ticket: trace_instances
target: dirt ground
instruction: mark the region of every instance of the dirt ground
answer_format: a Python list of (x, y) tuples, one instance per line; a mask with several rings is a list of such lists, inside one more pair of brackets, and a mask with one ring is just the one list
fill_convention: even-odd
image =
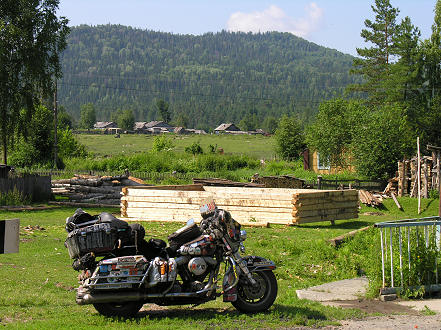
[(420, 329), (441, 330), (441, 314), (431, 315), (427, 315), (412, 308), (400, 305), (394, 302), (385, 302), (373, 300), (357, 300), (355, 301), (343, 301), (323, 302), (323, 304), (346, 308), (356, 308), (370, 314), (377, 313), (385, 314), (381, 316), (370, 317), (358, 320), (347, 320), (341, 321), (341, 327), (329, 327), (329, 329), (386, 329), (390, 330), (391, 328), (404, 329)]
[[(394, 302), (385, 302), (373, 300), (354, 300), (350, 301), (335, 301), (323, 302), (324, 305), (328, 305), (345, 308), (356, 308), (370, 314), (382, 314), (384, 315), (358, 319), (346, 320), (340, 321), (341, 326), (332, 326), (320, 328), (324, 330), (351, 329), (371, 329), (380, 330), (385, 329), (390, 330), (393, 328), (400, 329), (408, 329), (441, 330), (441, 314), (431, 315), (427, 315), (412, 308), (400, 305)], [(171, 312), (167, 307), (163, 307), (147, 303), (141, 311), (150, 315), (160, 315)], [(296, 329), (310, 330), (310, 327), (300, 327)]]

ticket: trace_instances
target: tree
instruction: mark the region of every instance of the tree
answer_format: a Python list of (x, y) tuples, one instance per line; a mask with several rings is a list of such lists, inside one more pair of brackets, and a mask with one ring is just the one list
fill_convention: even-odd
[(319, 152), (321, 159), (328, 159), (330, 164), (335, 167), (343, 168), (347, 166), (350, 159), (352, 145), (357, 126), (363, 122), (369, 113), (361, 101), (353, 100), (334, 99), (321, 103), (319, 107), (319, 111), (314, 122), (307, 129), (306, 139), (308, 147)]
[(93, 127), (96, 122), (96, 115), (94, 106), (92, 103), (88, 103), (81, 106), (80, 121), (80, 128), (87, 129), (93, 128)]
[(18, 129), (21, 108), (25, 110), (24, 114), (28, 122), (32, 119), (35, 107), (41, 97), (46, 97), (52, 93), (54, 85), (53, 80), (61, 77), (60, 54), (66, 47), (66, 38), (69, 31), (67, 19), (63, 17), (57, 18), (56, 13), (59, 2), (58, 0), (2, 0), (0, 4), (0, 119), (0, 135), (3, 154), (3, 163), (7, 163), (8, 147), (11, 141), (14, 131), (19, 131), (23, 134), (27, 134), (28, 129)]
[(354, 158), (354, 163), (358, 173), (371, 179), (386, 179), (394, 175), (396, 171), (397, 161), (413, 154), (415, 140), (406, 118), (404, 106), (397, 104), (387, 104), (363, 119), (363, 124), (357, 126), (351, 146), (351, 150)]
[[(28, 124), (29, 128), (29, 134), (25, 136), (20, 136), (17, 132), (15, 147), (10, 156), (11, 165), (12, 164), (19, 167), (31, 167), (37, 164), (41, 166), (49, 165), (53, 161), (52, 152), (54, 144), (54, 134), (53, 115), (52, 111), (41, 105), (35, 108), (32, 119)], [(25, 117), (26, 115), (24, 111), (20, 113)]]
[(57, 124), (59, 129), (72, 129), (73, 127), (73, 120), (71, 115), (65, 110), (63, 106), (60, 106), (58, 110), (57, 120)]
[(389, 73), (389, 69), (391, 62), (391, 56), (396, 54), (395, 38), (397, 33), (397, 28), (396, 19), (400, 10), (392, 7), (389, 0), (375, 0), (375, 6), (370, 6), (375, 14), (375, 21), (366, 19), (364, 23), (367, 28), (362, 30), (361, 35), (366, 42), (372, 43), (372, 46), (368, 48), (356, 48), (357, 52), (360, 57), (353, 60), (353, 67), (350, 72), (353, 74), (360, 74), (364, 79), (362, 83), (351, 86), (349, 90), (366, 92), (368, 93), (371, 104), (377, 104), (382, 102), (386, 97), (383, 84)]
[(305, 146), (303, 132), (301, 126), (298, 121), (295, 117), (289, 117), (285, 115), (280, 119), (278, 127), (275, 134), (276, 142), (276, 152), (284, 159), (297, 159)]
[(134, 130), (135, 118), (132, 110), (127, 110), (122, 111), (118, 116), (117, 119), (117, 123), (119, 127), (123, 130), (128, 131)]
[(162, 99), (159, 99), (156, 104), (158, 110), (162, 120), (167, 123), (170, 122), (171, 118), (171, 116), (169, 110), (169, 104)]
[(267, 132), (273, 134), (274, 134), (277, 128), (278, 123), (276, 118), (274, 116), (268, 115), (270, 116), (266, 116), (262, 124), (263, 129)]

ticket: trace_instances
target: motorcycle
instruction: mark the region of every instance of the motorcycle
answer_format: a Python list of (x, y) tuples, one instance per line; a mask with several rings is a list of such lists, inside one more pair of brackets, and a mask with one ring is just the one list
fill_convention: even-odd
[[(68, 217), (66, 228), (69, 233), (65, 244), (71, 257), (75, 259), (73, 268), (82, 272), (79, 276), (80, 285), (77, 290), (76, 301), (79, 305), (92, 304), (99, 313), (106, 316), (133, 317), (145, 303), (152, 303), (163, 306), (192, 304), (198, 305), (223, 296), (223, 301), (230, 303), (238, 310), (245, 313), (256, 313), (268, 310), (276, 299), (278, 287), (276, 278), (273, 272), (276, 266), (272, 261), (258, 256), (240, 256), (245, 250), (243, 242), (246, 238), (246, 232), (240, 229), (240, 224), (232, 218), (229, 212), (217, 208), (213, 201), (201, 206), (202, 219), (199, 226), (190, 219), (186, 225), (168, 237), (169, 245), (158, 239), (152, 239), (147, 242), (143, 239), (142, 225), (130, 225), (106, 213), (102, 214), (96, 218), (76, 224)], [(222, 263), (226, 266), (223, 275), (222, 285), (217, 285)]]

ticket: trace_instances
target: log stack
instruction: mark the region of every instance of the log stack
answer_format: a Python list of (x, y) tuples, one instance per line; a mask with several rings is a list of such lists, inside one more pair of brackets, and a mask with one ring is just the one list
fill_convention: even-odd
[(72, 179), (52, 180), (52, 194), (67, 197), (66, 202), (72, 203), (97, 204), (111, 205), (119, 207), (120, 205), (121, 191), (124, 186), (139, 186), (143, 184), (141, 180), (125, 175), (109, 176), (75, 175)]
[(217, 206), (230, 212), (236, 220), (245, 225), (258, 225), (265, 226), (269, 224), (282, 224), (289, 225), (320, 221), (331, 221), (358, 217), (358, 198), (356, 190), (334, 191), (326, 191), (306, 189), (226, 187), (204, 186), (195, 184), (184, 186), (135, 187), (123, 188), (121, 202), (121, 216), (130, 220), (161, 221), (171, 221), (184, 222), (191, 218), (200, 219), (199, 206), (208, 198), (213, 198)]

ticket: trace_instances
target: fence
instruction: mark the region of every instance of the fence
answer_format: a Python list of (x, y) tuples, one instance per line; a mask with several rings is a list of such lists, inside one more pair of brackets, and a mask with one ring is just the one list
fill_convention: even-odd
[(361, 189), (373, 191), (383, 191), (386, 186), (386, 183), (382, 181), (367, 180), (345, 179), (333, 179), (335, 180), (323, 179), (320, 175), (317, 180), (313, 180), (307, 181), (305, 183), (315, 189), (327, 190), (338, 189), (356, 189), (360, 190)]
[[(441, 286), (439, 283), (439, 265), (438, 260), (440, 256), (440, 241), (441, 217), (427, 217), (419, 219), (407, 219), (403, 220), (378, 223), (374, 226), (380, 229), (381, 249), (382, 273), (382, 285), (381, 294), (395, 293), (406, 287), (413, 289), (417, 289), (424, 287), (426, 291), (441, 291)], [(395, 286), (397, 282), (401, 286)]]
[(25, 175), (22, 177), (18, 177), (0, 178), (0, 194), (7, 194), (16, 191), (20, 193), (24, 197), (32, 202), (37, 202), (46, 201), (50, 200), (51, 196), (51, 176)]

